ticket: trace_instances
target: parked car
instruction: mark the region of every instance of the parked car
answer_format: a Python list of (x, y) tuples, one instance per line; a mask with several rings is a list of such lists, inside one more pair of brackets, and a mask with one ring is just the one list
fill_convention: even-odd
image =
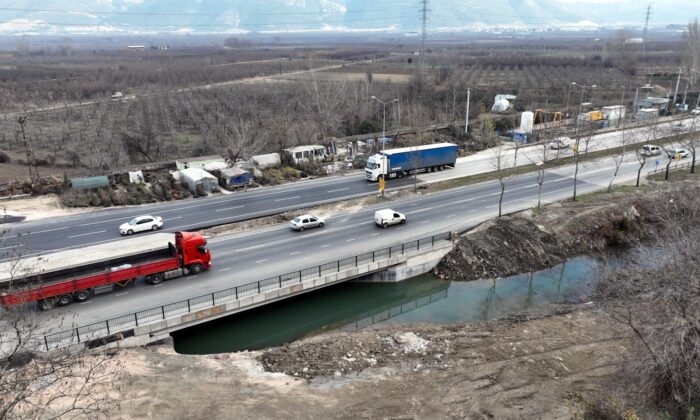
[(686, 131), (690, 129), (690, 125), (688, 124), (679, 123), (672, 126), (672, 131), (675, 132), (682, 132)]
[(549, 149), (557, 150), (570, 148), (569, 147), (569, 143), (561, 139), (556, 139), (551, 142), (548, 144)]
[(383, 209), (375, 212), (374, 219), (375, 224), (384, 228), (386, 228), (391, 225), (398, 224), (404, 224), (407, 219), (405, 215), (390, 209)]
[(163, 219), (157, 215), (156, 217), (149, 215), (141, 215), (134, 218), (128, 222), (120, 225), (119, 230), (120, 234), (125, 235), (132, 235), (132, 234), (144, 231), (155, 231), (163, 227)]
[(641, 154), (645, 156), (649, 156), (658, 155), (661, 153), (661, 149), (659, 146), (653, 145), (644, 145), (641, 150)]
[(684, 158), (688, 157), (689, 154), (687, 150), (682, 148), (679, 148), (675, 149), (669, 149), (667, 153), (668, 153), (669, 158), (673, 159), (677, 156), (681, 157), (679, 158)]
[(696, 108), (693, 110), (691, 112), (692, 115), (700, 115), (700, 107), (698, 108)]
[(292, 230), (302, 231), (305, 229), (317, 227), (323, 227), (325, 224), (325, 220), (319, 217), (307, 214), (296, 217), (292, 220), (289, 225)]

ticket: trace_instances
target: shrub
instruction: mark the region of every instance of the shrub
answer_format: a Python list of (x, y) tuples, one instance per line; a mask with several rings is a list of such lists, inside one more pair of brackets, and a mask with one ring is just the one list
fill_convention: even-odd
[(9, 163), (11, 162), (11, 158), (10, 157), (6, 152), (2, 151), (0, 151), (0, 163)]

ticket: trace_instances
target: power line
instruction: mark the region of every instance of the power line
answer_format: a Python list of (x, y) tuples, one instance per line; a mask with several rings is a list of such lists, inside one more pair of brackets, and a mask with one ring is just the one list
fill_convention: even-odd
[(651, 5), (649, 2), (646, 12), (646, 16), (645, 23), (643, 31), (642, 40), (642, 52), (646, 52), (646, 42), (647, 38), (648, 28), (651, 12)]
[[(213, 13), (185, 12), (114, 12), (108, 11), (76, 10), (45, 9), (23, 8), (0, 7), (0, 11), (10, 11), (44, 13), (83, 14), (106, 15), (130, 15), (153, 16), (228, 16), (232, 15), (237, 16), (241, 15), (237, 12), (225, 12), (225, 11)], [(393, 11), (397, 8), (385, 8), (383, 9), (351, 10), (339, 11), (317, 12), (281, 12), (259, 13), (247, 13), (243, 16), (269, 16), (306, 15), (333, 14), (350, 14), (376, 12)]]

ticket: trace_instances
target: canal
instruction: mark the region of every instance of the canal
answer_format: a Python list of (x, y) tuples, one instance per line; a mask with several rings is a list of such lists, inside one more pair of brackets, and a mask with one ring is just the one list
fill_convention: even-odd
[(305, 337), (336, 329), (352, 330), (380, 323), (451, 323), (484, 321), (524, 312), (552, 302), (577, 302), (585, 298), (594, 285), (596, 262), (593, 258), (583, 256), (570, 259), (565, 263), (547, 270), (499, 279), (466, 282), (441, 280), (429, 274), (397, 283), (345, 283), (186, 329), (173, 334), (176, 352), (187, 354), (206, 354), (259, 349), (283, 344)]

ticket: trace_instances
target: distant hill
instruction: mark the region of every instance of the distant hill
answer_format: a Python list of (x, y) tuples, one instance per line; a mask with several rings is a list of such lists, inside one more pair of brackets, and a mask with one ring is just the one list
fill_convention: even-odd
[[(116, 0), (106, 1), (68, 0), (16, 0), (11, 7), (19, 10), (0, 9), (0, 33), (38, 33), (67, 35), (71, 33), (137, 33), (152, 32), (217, 33), (342, 30), (350, 31), (373, 30), (390, 30), (400, 32), (412, 32), (420, 29), (419, 0)], [(632, 0), (609, 1), (601, 0), (432, 0), (429, 5), (430, 9), (428, 27), (432, 31), (535, 27), (587, 27), (625, 25), (643, 26), (646, 3)], [(700, 1), (680, 0), (658, 0), (654, 2), (651, 26), (662, 27), (673, 23), (682, 24), (700, 15)]]

